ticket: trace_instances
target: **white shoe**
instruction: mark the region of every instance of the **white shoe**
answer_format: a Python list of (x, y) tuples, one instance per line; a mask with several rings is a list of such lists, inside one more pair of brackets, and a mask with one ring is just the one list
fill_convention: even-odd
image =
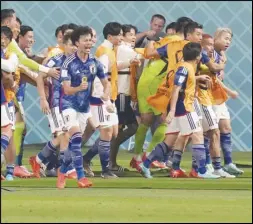
[(211, 173), (213, 173), (214, 172), (214, 168), (213, 168), (212, 164), (207, 164), (206, 167), (207, 171)]
[(208, 179), (216, 179), (221, 177), (218, 175), (214, 175), (216, 174), (211, 173), (208, 171), (205, 172), (207, 173), (201, 174), (198, 172), (198, 176), (201, 178)]
[(215, 170), (213, 173), (213, 174), (218, 175), (224, 178), (234, 178), (237, 176), (231, 175), (222, 169), (218, 169), (220, 170)]
[(231, 163), (227, 165), (226, 165), (223, 167), (224, 171), (228, 172), (228, 173), (233, 175), (234, 173), (234, 175), (243, 174), (244, 172), (244, 171), (237, 168), (235, 164)]

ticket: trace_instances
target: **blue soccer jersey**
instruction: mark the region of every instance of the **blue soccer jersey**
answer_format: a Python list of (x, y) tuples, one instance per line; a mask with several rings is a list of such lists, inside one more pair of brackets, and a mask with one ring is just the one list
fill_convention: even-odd
[(4, 89), (2, 82), (1, 84), (1, 105), (8, 103), (7, 102)]
[(21, 79), (18, 90), (16, 94), (17, 101), (19, 102), (23, 102), (25, 98), (26, 83), (26, 81), (24, 81)]
[[(186, 87), (186, 84), (188, 76), (188, 69), (182, 66), (181, 67), (180, 66), (176, 72), (174, 79), (174, 85), (179, 86), (181, 86), (181, 90), (180, 90), (176, 106), (175, 116), (182, 116), (186, 114), (187, 112), (184, 105), (184, 100), (185, 96), (184, 91)], [(168, 106), (168, 112), (170, 109), (170, 103)]]
[(70, 108), (74, 108), (77, 112), (86, 113), (89, 111), (89, 99), (91, 95), (92, 88), (93, 82), (96, 76), (100, 79), (103, 79), (107, 77), (107, 74), (104, 73), (104, 69), (102, 64), (95, 58), (93, 56), (89, 55), (88, 59), (84, 62), (78, 57), (77, 52), (67, 58), (62, 67), (61, 72), (61, 82), (67, 81), (71, 81), (71, 87), (77, 87), (81, 84), (84, 79), (88, 82), (88, 89), (78, 92), (73, 95), (69, 95), (63, 94), (61, 97), (60, 110), (64, 110)]
[[(62, 92), (61, 79), (57, 79), (50, 77), (48, 78), (49, 82), (49, 96), (48, 100), (50, 108), (59, 107), (60, 101), (60, 97), (62, 94)], [(49, 59), (49, 60), (45, 66), (48, 67), (52, 68), (55, 67), (62, 67), (63, 64), (67, 56), (63, 54), (59, 54), (55, 56)]]
[[(221, 59), (221, 55), (216, 51), (214, 50), (213, 56), (214, 58), (215, 63), (219, 64)], [(220, 72), (216, 72), (216, 74), (219, 78), (220, 75)]]

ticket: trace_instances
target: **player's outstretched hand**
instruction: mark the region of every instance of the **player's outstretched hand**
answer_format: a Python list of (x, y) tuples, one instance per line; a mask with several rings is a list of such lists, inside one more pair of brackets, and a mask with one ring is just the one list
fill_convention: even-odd
[(229, 95), (232, 99), (236, 99), (239, 95), (240, 94), (236, 91), (231, 91), (229, 94)]
[(40, 104), (42, 112), (47, 115), (51, 113), (48, 102), (47, 101), (45, 98), (41, 98), (40, 100)]
[(56, 79), (59, 79), (60, 77), (60, 68), (58, 67), (53, 67), (55, 68), (50, 68), (48, 72), (48, 74), (51, 78), (52, 77)]

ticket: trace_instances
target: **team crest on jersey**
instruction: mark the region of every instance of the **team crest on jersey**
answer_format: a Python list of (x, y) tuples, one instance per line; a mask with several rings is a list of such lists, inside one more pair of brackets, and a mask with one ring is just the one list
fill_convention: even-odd
[(90, 73), (93, 75), (95, 75), (97, 71), (97, 69), (95, 65), (96, 64), (91, 64), (89, 67)]

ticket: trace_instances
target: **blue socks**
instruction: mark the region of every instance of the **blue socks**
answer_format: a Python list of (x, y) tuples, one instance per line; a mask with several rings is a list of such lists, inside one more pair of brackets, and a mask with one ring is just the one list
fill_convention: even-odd
[(53, 153), (57, 151), (57, 148), (53, 145), (51, 141), (49, 141), (46, 145), (42, 150), (42, 151), (38, 153), (38, 157), (42, 162), (43, 164), (47, 164), (49, 162), (48, 159)]
[(61, 167), (60, 168), (60, 172), (62, 173), (66, 173), (69, 169), (68, 170), (69, 166), (73, 165), (72, 164), (72, 160), (71, 153), (69, 149), (68, 149), (64, 151), (64, 155), (62, 161)]
[(149, 155), (147, 159), (143, 163), (146, 168), (149, 168), (151, 163), (156, 160), (160, 161), (164, 161), (168, 156), (170, 151), (172, 151), (171, 148), (167, 146), (164, 142), (160, 143), (155, 147), (155, 148)]
[(83, 161), (82, 154), (81, 150), (82, 136), (81, 132), (75, 132), (77, 133), (73, 134), (70, 140), (70, 146), (71, 156), (73, 161), (74, 167), (75, 167), (78, 179), (79, 180), (84, 177), (85, 177), (83, 165)]
[(198, 167), (198, 171), (200, 174), (204, 174), (206, 171), (206, 166), (205, 168), (206, 162), (206, 157), (204, 144), (199, 144), (195, 145), (192, 145), (192, 150), (193, 156), (196, 160), (196, 162)]
[(209, 147), (210, 149), (210, 141), (208, 137), (204, 136), (204, 144), (206, 155), (206, 164), (211, 164), (211, 159), (210, 152)]
[(232, 158), (231, 154), (232, 152), (232, 148), (231, 133), (225, 133), (227, 134), (221, 133), (220, 134), (220, 142), (221, 148), (223, 152), (224, 160), (225, 165), (227, 165), (231, 163), (232, 163)]
[(98, 145), (98, 150), (101, 164), (102, 168), (102, 172), (104, 172), (108, 170), (109, 168), (109, 164), (110, 148), (110, 141), (101, 140), (100, 138)]
[(198, 167), (196, 159), (192, 154), (192, 169), (194, 169), (197, 173), (198, 171)]
[(173, 164), (172, 162), (172, 168), (175, 170), (179, 170), (180, 168), (181, 159), (183, 152), (179, 150), (174, 150), (173, 152), (173, 156), (172, 160)]
[(221, 158), (219, 157), (213, 157), (212, 159), (213, 161), (212, 162), (214, 169), (214, 170), (218, 170), (221, 169)]
[(14, 170), (15, 165), (13, 164), (8, 164), (6, 167), (6, 175), (8, 175), (8, 174), (13, 176)]
[(3, 154), (6, 150), (9, 144), (9, 140), (10, 141), (9, 137), (3, 134), (1, 134), (1, 153)]
[(89, 162), (98, 154), (98, 150), (100, 138), (98, 138), (95, 142), (94, 144), (83, 157), (83, 160)]

